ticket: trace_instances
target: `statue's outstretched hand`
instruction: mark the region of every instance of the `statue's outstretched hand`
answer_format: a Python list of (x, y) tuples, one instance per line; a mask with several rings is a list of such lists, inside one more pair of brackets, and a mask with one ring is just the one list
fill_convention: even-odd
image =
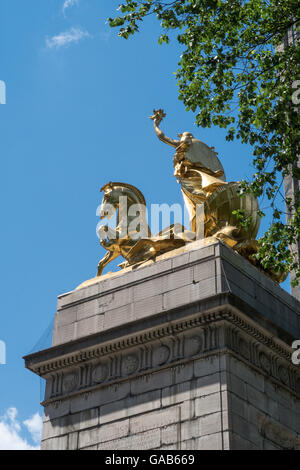
[(148, 117), (150, 118), (150, 119), (154, 121), (154, 123), (158, 126), (166, 115), (162, 108), (157, 110), (153, 110), (153, 115)]

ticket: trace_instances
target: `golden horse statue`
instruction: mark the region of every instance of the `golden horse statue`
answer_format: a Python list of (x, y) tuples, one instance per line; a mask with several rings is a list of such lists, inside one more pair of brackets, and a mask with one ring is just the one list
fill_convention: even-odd
[(100, 244), (108, 251), (98, 264), (97, 276), (101, 275), (105, 266), (120, 255), (127, 260), (119, 266), (122, 268), (144, 262), (166, 252), (182, 246), (187, 242), (189, 234), (181, 224), (174, 224), (160, 232), (156, 236), (152, 236), (150, 229), (147, 222), (146, 207), (146, 202), (142, 192), (132, 185), (118, 182), (110, 182), (100, 189), (105, 193), (100, 208), (100, 219), (107, 217), (111, 218), (113, 214), (117, 211), (116, 229), (112, 229), (105, 225), (99, 226), (98, 229)]

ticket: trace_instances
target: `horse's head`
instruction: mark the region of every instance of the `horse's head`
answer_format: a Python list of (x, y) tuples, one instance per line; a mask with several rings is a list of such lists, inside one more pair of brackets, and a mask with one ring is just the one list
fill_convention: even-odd
[(128, 208), (133, 204), (140, 204), (146, 206), (146, 203), (143, 194), (135, 187), (131, 185), (125, 183), (115, 182), (109, 182), (100, 189), (104, 192), (104, 194), (100, 209), (100, 218), (102, 219), (107, 216), (105, 212), (110, 206), (110, 214), (112, 211), (112, 206), (116, 211), (120, 206), (120, 204), (124, 203), (124, 198), (126, 198), (126, 204)]
[(104, 192), (104, 194), (100, 208), (100, 219), (106, 218), (106, 216), (109, 220), (113, 215), (114, 212), (118, 209), (119, 203), (119, 199), (121, 195), (121, 193), (119, 189), (111, 182), (109, 182), (100, 189)]

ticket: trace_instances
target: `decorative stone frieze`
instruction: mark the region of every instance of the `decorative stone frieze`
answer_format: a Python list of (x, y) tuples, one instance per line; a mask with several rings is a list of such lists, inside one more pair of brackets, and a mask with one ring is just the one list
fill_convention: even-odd
[[(85, 353), (81, 351), (78, 356), (73, 356), (70, 366), (68, 360), (56, 361), (51, 364), (40, 366), (40, 372), (52, 385), (47, 400), (59, 397), (65, 397), (76, 392), (82, 392), (86, 389), (97, 387), (142, 374), (173, 366), (179, 363), (225, 351), (233, 353), (239, 358), (282, 385), (287, 387), (294, 393), (299, 393), (300, 375), (300, 370), (286, 359), (290, 353), (287, 348), (279, 347), (276, 343), (251, 327), (246, 328), (245, 321), (237, 321), (237, 314), (226, 311), (218, 313), (218, 322), (214, 322), (213, 326), (198, 327), (204, 319), (195, 318), (180, 324), (165, 327), (144, 335), (145, 345), (141, 345), (141, 338), (132, 338), (125, 341), (120, 351), (114, 354), (108, 353), (108, 347), (103, 347), (101, 356), (99, 349)], [(57, 374), (48, 373), (49, 368), (56, 366)], [(84, 365), (76, 365), (79, 361), (84, 354)], [(250, 336), (250, 332), (255, 334)]]

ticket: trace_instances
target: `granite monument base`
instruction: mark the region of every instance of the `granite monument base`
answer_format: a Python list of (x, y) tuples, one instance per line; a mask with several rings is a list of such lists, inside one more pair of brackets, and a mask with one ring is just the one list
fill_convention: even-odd
[(54, 330), (52, 347), (25, 357), (26, 367), (46, 379), (42, 449), (78, 450), (167, 449), (173, 450), (280, 449), (300, 449), (300, 367), (291, 363), (292, 342), (300, 337), (300, 303), (239, 255), (222, 243), (213, 238), (173, 251), (135, 269), (128, 269), (85, 282), (75, 290), (59, 297)]

